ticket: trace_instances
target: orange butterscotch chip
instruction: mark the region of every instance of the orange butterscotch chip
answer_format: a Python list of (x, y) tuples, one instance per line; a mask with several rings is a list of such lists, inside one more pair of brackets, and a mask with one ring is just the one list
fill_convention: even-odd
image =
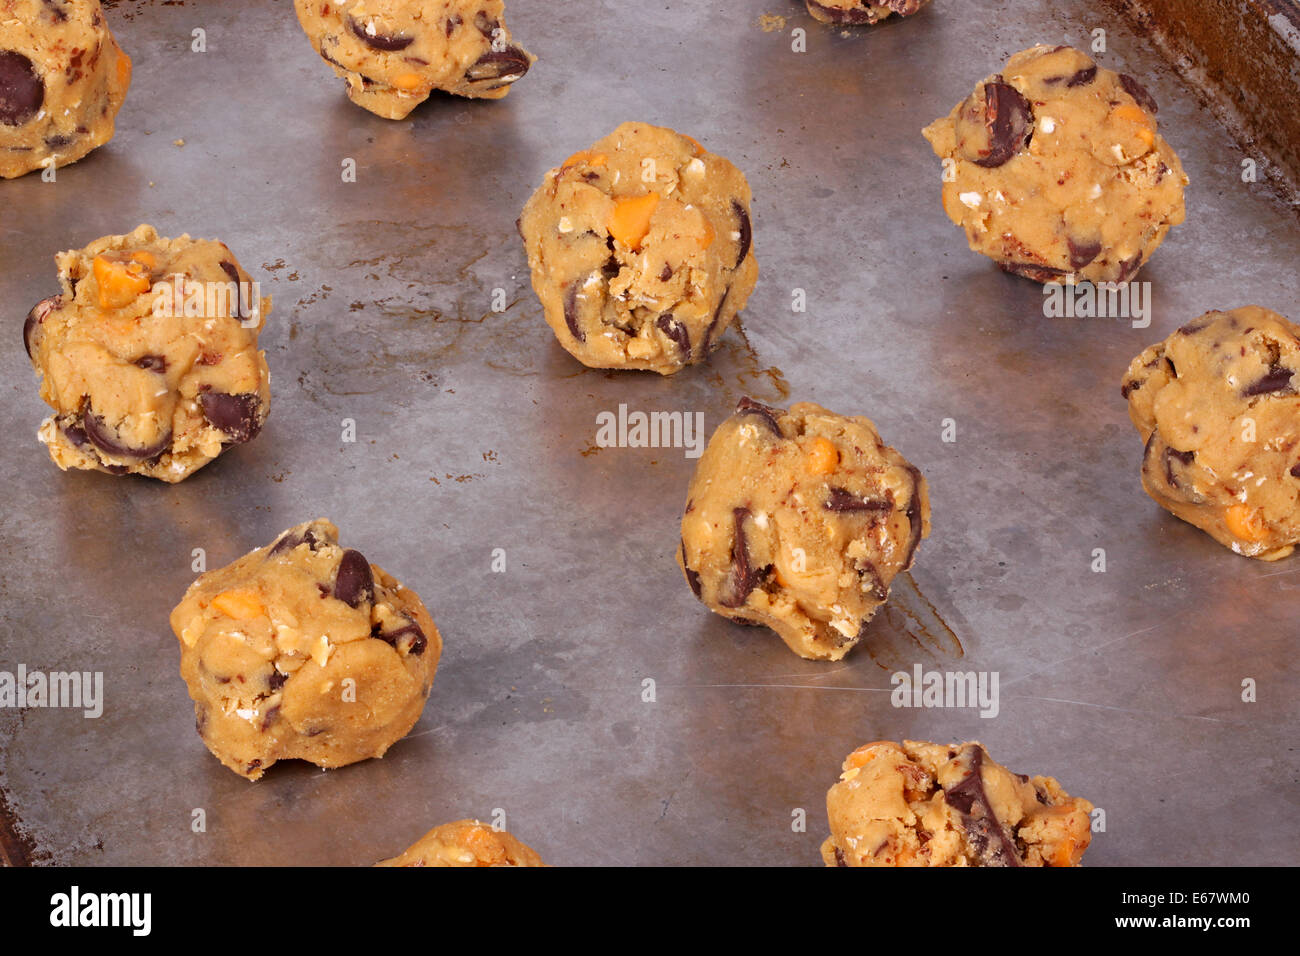
[(426, 80), (418, 73), (411, 72), (398, 75), (391, 81), (391, 85), (397, 89), (407, 92), (412, 92), (420, 90), (424, 88), (428, 85)]
[(811, 474), (820, 475), (825, 475), (833, 473), (839, 465), (839, 452), (831, 441), (821, 436), (817, 436), (813, 440), (809, 449), (807, 459), (807, 469)]
[(1049, 864), (1055, 867), (1073, 867), (1083, 855), (1076, 840), (1071, 837), (1067, 837), (1060, 843)]
[(660, 201), (659, 194), (651, 192), (644, 195), (621, 199), (616, 202), (607, 223), (608, 230), (614, 239), (634, 251), (639, 251), (643, 240), (649, 231), (651, 218)]
[(880, 755), (875, 749), (878, 745), (874, 743), (865, 745), (852, 752), (845, 760), (845, 769), (859, 769)]
[(1225, 523), (1232, 534), (1243, 540), (1254, 542), (1261, 541), (1266, 537), (1267, 533), (1262, 514), (1258, 509), (1254, 509), (1244, 504), (1239, 503), (1228, 508), (1225, 514)]
[(704, 228), (704, 232), (696, 237), (700, 245), (701, 249), (708, 249), (714, 241), (716, 234), (712, 225), (707, 217), (702, 216), (702, 221)]
[(212, 607), (226, 616), (236, 620), (250, 620), (265, 615), (265, 609), (257, 594), (249, 590), (241, 589), (225, 591), (215, 596), (211, 603)]
[(1134, 104), (1124, 104), (1112, 110), (1112, 116), (1118, 119), (1125, 120), (1137, 124), (1136, 134), (1148, 146), (1152, 146), (1154, 142), (1154, 133), (1151, 127), (1151, 117), (1140, 107)]
[(121, 262), (101, 256), (94, 257), (92, 267), (98, 290), (98, 304), (101, 309), (121, 309), (149, 290), (152, 283), (146, 267), (140, 262)]
[(589, 150), (581, 150), (568, 157), (561, 166), (561, 170), (580, 165), (602, 167), (607, 165), (607, 155), (599, 153), (594, 153)]

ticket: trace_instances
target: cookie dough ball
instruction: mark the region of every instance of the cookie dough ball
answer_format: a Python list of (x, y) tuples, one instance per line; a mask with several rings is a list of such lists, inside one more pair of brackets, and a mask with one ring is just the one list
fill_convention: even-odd
[(116, 114), (124, 102), (131, 78), (131, 59), (119, 48), (104, 19), (99, 0), (0, 0), (0, 177), (13, 178), (44, 167), (52, 160), (56, 168), (73, 163), (113, 138)]
[(506, 832), (493, 829), (490, 825), (474, 820), (463, 820), (435, 827), (399, 856), (380, 862), (377, 867), (541, 867), (545, 865), (537, 853)]
[(753, 253), (750, 211), (751, 191), (743, 174), (727, 160), (705, 150), (694, 139), (665, 128), (626, 122), (611, 134), (552, 169), (525, 206), (519, 225), (528, 256), (534, 286), (548, 322), (563, 347), (589, 367), (652, 370), (666, 375), (704, 359), (743, 308), (757, 281), (758, 269)]
[(1090, 802), (1068, 795), (1053, 778), (1015, 774), (993, 761), (979, 742), (951, 745), (906, 741), (869, 743), (857, 749), (845, 759), (840, 780), (828, 791), (827, 806), (831, 835), (820, 848), (827, 866), (1077, 866), (1091, 840)]
[(923, 131), (944, 166), (943, 207), (951, 219), (965, 230), (970, 247), (996, 261), (1003, 270), (1042, 282), (1124, 282), (1134, 277), (1172, 228), (1184, 220), (1183, 190), (1188, 181), (1176, 154), (1157, 132), (1155, 100), (1135, 78), (1101, 68), (1086, 54), (1068, 47), (1037, 46), (1010, 57), (1001, 72), (983, 81), (969, 98)]
[(735, 414), (718, 427), (699, 462), (688, 492), (677, 559), (693, 592), (710, 609), (739, 623), (770, 626), (800, 657), (838, 661), (853, 647), (876, 610), (886, 601), (893, 577), (910, 567), (920, 541), (930, 532), (927, 486), (919, 471), (892, 447), (885, 445), (868, 418), (840, 416), (812, 403), (797, 403), (785, 412), (742, 397)]
[(864, 24), (873, 25), (895, 14), (899, 16), (909, 16), (919, 11), (930, 0), (805, 0), (808, 11), (815, 19), (826, 23), (857, 25)]
[(417, 722), (429, 694), (442, 647), (441, 637), (420, 598), (357, 551), (340, 547), (337, 527), (319, 518), (287, 530), (278, 539), (223, 568), (199, 576), (169, 618), (181, 648), (181, 674), (195, 703), (197, 729), (208, 749), (230, 769), (254, 781), (279, 759), (303, 759), (323, 768), (334, 768), (382, 755)]
[(1300, 539), (1300, 329), (1279, 314), (1255, 305), (1205, 314), (1139, 355), (1130, 366), (1122, 386), (1132, 420), (1145, 442), (1141, 484), (1162, 508), (1203, 530), (1236, 553), (1268, 561), (1290, 556)]
[(497, 99), (506, 96), (511, 84), (526, 74), (535, 58), (513, 42), (504, 22), (504, 0), (295, 0), (296, 14), (314, 49), (347, 84), (347, 95), (354, 103), (386, 119), (403, 119), (436, 89), (465, 97)]
[(256, 438), (269, 412), (269, 371), (256, 342), (271, 306), (223, 242), (160, 237), (152, 227), (143, 224), (130, 234), (100, 238), (84, 249), (56, 255), (62, 292), (35, 305), (24, 326), (24, 345), (41, 380), (40, 395), (56, 412), (42, 424), (38, 434), (58, 467), (97, 470), (117, 475), (131, 473), (178, 483), (215, 458), (227, 447)]

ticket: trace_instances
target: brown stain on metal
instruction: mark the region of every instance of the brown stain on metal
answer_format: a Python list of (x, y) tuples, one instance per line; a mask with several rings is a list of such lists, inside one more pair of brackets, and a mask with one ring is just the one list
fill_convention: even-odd
[[(739, 341), (729, 336), (722, 339), (719, 347), (725, 347), (740, 368), (737, 381), (744, 393), (768, 401), (782, 402), (790, 397), (790, 387), (781, 369), (776, 366), (764, 364), (738, 321), (733, 327)], [(713, 379), (721, 388), (727, 385), (721, 371), (715, 371)]]
[(0, 864), (13, 867), (32, 865), (38, 854), (34, 843), (21, 827), (17, 814), (9, 804), (7, 792), (0, 788)]
[(1300, 2), (1289, 0), (1105, 0), (1127, 18), (1140, 36), (1152, 42), (1156, 49), (1228, 131), (1245, 156), (1260, 161), (1259, 177), (1273, 187), (1285, 204), (1300, 210), (1300, 115), (1293, 106), (1300, 89), (1300, 51), (1294, 38), (1300, 30)]
[(771, 386), (781, 399), (787, 399), (790, 394), (790, 387), (782, 371), (776, 365), (766, 365), (760, 359), (756, 350), (750, 341), (741, 323), (737, 322), (734, 327), (737, 334), (743, 344), (745, 363), (749, 368), (750, 375), (755, 379), (767, 378)]
[(908, 570), (897, 577), (891, 586), (889, 599), (869, 625), (872, 631), (865, 642), (868, 654), (877, 665), (886, 670), (894, 670), (900, 660), (911, 660), (898, 655), (920, 651), (933, 657), (963, 657), (964, 649), (955, 631), (949, 626), (933, 603), (921, 591)]

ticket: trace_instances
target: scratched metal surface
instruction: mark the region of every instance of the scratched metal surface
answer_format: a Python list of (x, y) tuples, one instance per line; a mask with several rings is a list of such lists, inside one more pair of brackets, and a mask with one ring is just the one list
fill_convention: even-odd
[[(0, 793), (18, 857), (55, 864), (366, 864), (400, 850), (435, 823), (504, 808), (510, 828), (555, 864), (817, 864), (826, 793), (849, 749), (877, 738), (980, 739), (1012, 769), (1051, 774), (1107, 811), (1107, 828), (1087, 856), (1088, 864), (1296, 863), (1299, 558), (1273, 565), (1241, 560), (1154, 507), (1137, 483), (1140, 446), (1118, 394), (1119, 377), (1138, 350), (1209, 308), (1256, 302), (1300, 318), (1297, 215), (1236, 176), (1242, 155), (1152, 52), (1115, 17), (1081, 0), (940, 0), (916, 18), (850, 34), (813, 23), (795, 1), (664, 3), (510, 1), (510, 27), (541, 61), (503, 103), (431, 100), (407, 123), (388, 123), (354, 108), (299, 31), (289, 2), (123, 3), (108, 13), (137, 70), (115, 141), (57, 178), (0, 182), (1, 393), (0, 668), (103, 670), (107, 702), (98, 721), (56, 710), (0, 711)], [(695, 603), (671, 558), (691, 462), (676, 450), (594, 449), (596, 413), (617, 408), (702, 411), (711, 431), (742, 393), (784, 402), (789, 396), (868, 416), (931, 480), (935, 532), (869, 640), (839, 665), (799, 661), (772, 634), (732, 626)], [(938, 205), (938, 166), (918, 132), (1010, 53), (1036, 42), (1085, 43), (1095, 26), (1110, 31), (1105, 64), (1145, 76), (1162, 105), (1161, 124), (1190, 171), (1189, 216), (1142, 274), (1156, 288), (1153, 326), (1041, 318), (1039, 290), (971, 254)], [(273, 373), (274, 410), (264, 434), (178, 486), (57, 471), (33, 436), (45, 412), (19, 341), (25, 310), (56, 287), (52, 253), (140, 223), (224, 239), (276, 300), (264, 341)], [(425, 597), (446, 638), (446, 652), (422, 720), (385, 758), (329, 773), (286, 762), (253, 785), (222, 768), (199, 743), (166, 616), (191, 580), (190, 549), (204, 547), (214, 568), (316, 514)], [(669, 378), (584, 371), (554, 343), (531, 292), (514, 218), (547, 167), (631, 117), (679, 127), (739, 164), (752, 181), (761, 285), (711, 363)], [(999, 672), (1001, 714), (891, 708), (888, 674), (913, 666)], [(193, 28), (206, 29), (208, 53), (187, 52)], [(341, 419), (356, 419), (359, 441), (340, 443)], [(787, 15), (783, 30), (763, 31), (759, 14)], [(341, 183), (343, 158), (357, 159), (359, 182)], [(1258, 703), (1240, 701), (1245, 677), (1259, 681)], [(792, 289), (807, 290), (808, 313), (791, 313)], [(807, 29), (807, 53), (791, 52), (792, 28)], [(507, 572), (490, 572), (491, 549), (506, 549)], [(1088, 570), (1096, 547), (1106, 549), (1108, 571)], [(193, 809), (206, 810), (206, 833), (190, 832)], [(642, 679), (656, 680), (657, 701), (641, 701)], [(940, 441), (947, 417), (957, 420), (957, 442)], [(507, 290), (506, 312), (490, 312), (496, 288)], [(795, 809), (807, 810), (807, 833), (791, 829)]]

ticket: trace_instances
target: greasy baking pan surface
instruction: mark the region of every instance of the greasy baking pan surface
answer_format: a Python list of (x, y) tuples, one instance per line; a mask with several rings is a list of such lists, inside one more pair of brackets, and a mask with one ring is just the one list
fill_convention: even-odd
[[(400, 124), (358, 110), (300, 32), (289, 1), (137, 2), (107, 9), (137, 74), (112, 143), (57, 176), (0, 183), (0, 301), (4, 308), (0, 545), (0, 667), (104, 672), (104, 715), (50, 709), (0, 710), (0, 847), (18, 863), (367, 864), (397, 853), (436, 823), (503, 810), (514, 833), (554, 864), (817, 864), (826, 792), (853, 747), (876, 738), (979, 739), (1012, 770), (1051, 775), (1107, 812), (1086, 864), (1290, 863), (1297, 840), (1297, 561), (1252, 563), (1159, 510), (1139, 488), (1140, 444), (1118, 390), (1131, 357), (1205, 310), (1255, 302), (1300, 319), (1300, 238), (1295, 213), (1240, 176), (1242, 152), (1120, 16), (1081, 0), (938, 0), (915, 17), (857, 31), (818, 25), (789, 0), (677, 4), (509, 2), (510, 30), (540, 61), (501, 103), (435, 97)], [(595, 416), (616, 409), (702, 412), (711, 432), (743, 393), (772, 404), (804, 399), (868, 417), (931, 481), (934, 532), (865, 643), (838, 665), (801, 661), (769, 633), (733, 626), (698, 605), (672, 559), (691, 461), (680, 449), (599, 448)], [(178, 486), (56, 470), (34, 435), (45, 412), (19, 339), (26, 309), (56, 289), (53, 253), (139, 224), (225, 240), (275, 304), (265, 336), (275, 398), (265, 432)], [(1099, 319), (1044, 319), (1041, 289), (972, 254), (939, 207), (939, 166), (919, 133), (1013, 52), (1038, 42), (1088, 45), (1094, 28), (1107, 30), (1103, 65), (1142, 76), (1191, 178), (1187, 215), (1139, 277), (1152, 283), (1152, 327)], [(427, 600), (447, 646), (423, 719), (385, 758), (330, 772), (286, 762), (253, 785), (222, 767), (199, 742), (166, 616), (193, 578), (194, 548), (215, 568), (318, 514)], [(513, 222), (546, 169), (628, 119), (673, 125), (735, 162), (752, 182), (759, 289), (711, 362), (671, 377), (586, 371), (559, 348), (541, 318)], [(890, 673), (914, 667), (998, 672), (1000, 713), (892, 708)], [(189, 52), (195, 28), (205, 30), (207, 53)], [(793, 29), (807, 30), (807, 52), (792, 52)], [(1258, 702), (1242, 702), (1245, 679), (1258, 682)], [(357, 183), (341, 181), (347, 158), (357, 161)]]

